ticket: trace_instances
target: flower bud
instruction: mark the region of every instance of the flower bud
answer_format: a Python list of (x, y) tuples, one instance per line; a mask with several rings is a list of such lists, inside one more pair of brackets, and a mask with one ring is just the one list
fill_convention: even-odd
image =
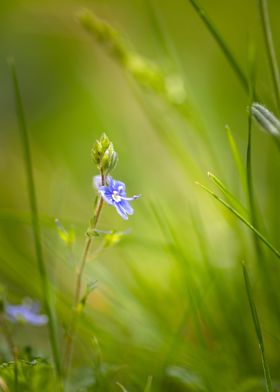
[(251, 108), (251, 112), (253, 117), (261, 126), (266, 132), (277, 138), (280, 138), (280, 122), (278, 118), (271, 112), (266, 108), (260, 104), (256, 103), (254, 103)]
[(105, 175), (112, 171), (115, 167), (117, 162), (117, 153), (115, 152), (113, 144), (109, 139), (105, 133), (103, 133), (100, 138), (100, 139), (96, 141), (95, 145), (93, 146), (91, 154), (93, 159), (94, 163), (96, 163), (99, 170), (103, 172)]

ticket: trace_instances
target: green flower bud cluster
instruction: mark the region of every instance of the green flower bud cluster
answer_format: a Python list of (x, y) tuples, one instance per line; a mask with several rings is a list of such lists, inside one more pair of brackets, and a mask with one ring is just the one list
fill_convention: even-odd
[(93, 161), (97, 166), (100, 172), (107, 176), (115, 167), (117, 163), (117, 154), (114, 149), (113, 143), (109, 139), (105, 133), (103, 133), (100, 138), (94, 145), (91, 151), (91, 154)]

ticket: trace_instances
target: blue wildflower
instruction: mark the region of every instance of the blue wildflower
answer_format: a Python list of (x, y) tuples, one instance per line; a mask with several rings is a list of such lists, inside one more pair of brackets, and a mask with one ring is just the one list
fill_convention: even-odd
[(48, 321), (47, 316), (39, 314), (40, 306), (38, 302), (33, 302), (28, 300), (19, 305), (14, 305), (6, 304), (5, 309), (5, 313), (8, 319), (12, 322), (22, 322), (30, 324), (30, 325), (39, 326), (45, 325)]
[(137, 195), (130, 197), (126, 197), (126, 188), (124, 183), (120, 181), (114, 180), (108, 176), (106, 179), (106, 185), (102, 185), (100, 176), (96, 176), (94, 179), (94, 184), (98, 190), (102, 197), (104, 201), (110, 205), (114, 206), (121, 217), (126, 220), (128, 219), (128, 215), (132, 215), (134, 212), (133, 208), (130, 206), (129, 202), (139, 198), (141, 195)]

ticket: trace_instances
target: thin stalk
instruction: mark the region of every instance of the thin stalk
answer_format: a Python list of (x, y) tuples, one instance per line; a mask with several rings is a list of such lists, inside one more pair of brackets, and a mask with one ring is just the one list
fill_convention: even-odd
[[(253, 189), (252, 168), (252, 118), (251, 111), (250, 109), (248, 116), (248, 139), (247, 143), (246, 162), (246, 176), (247, 188), (249, 207), (251, 218), (253, 225), (257, 226), (257, 220), (254, 196)], [(252, 97), (253, 93), (251, 93), (250, 102), (250, 106), (248, 107), (251, 107), (252, 101)]]
[(225, 201), (222, 199), (208, 188), (198, 182), (195, 183), (198, 185), (227, 208), (230, 211), (241, 221), (254, 232), (257, 236), (280, 260), (280, 251), (273, 246), (270, 242), (270, 241), (265, 238), (263, 234), (258, 231), (253, 225), (236, 210), (230, 205)]
[(3, 314), (1, 314), (0, 317), (0, 321), (2, 328), (3, 333), (6, 339), (9, 349), (14, 360), (14, 390), (15, 392), (19, 392), (18, 373), (18, 349), (13, 340), (12, 334), (11, 333), (7, 325), (5, 318)]
[[(246, 162), (246, 174), (247, 190), (248, 204), (250, 216), (251, 221), (253, 226), (255, 226), (258, 230), (258, 223), (256, 203), (254, 196), (253, 182), (252, 171), (252, 120), (251, 109), (248, 115), (248, 139), (247, 143)], [(254, 242), (257, 258), (260, 260), (262, 257), (262, 251), (257, 237), (254, 234)], [(253, 94), (252, 92), (251, 97), (250, 108), (252, 102)]]
[(211, 34), (215, 40), (225, 56), (233, 70), (237, 76), (245, 92), (249, 93), (249, 87), (247, 79), (245, 75), (231, 51), (223, 39), (221, 35), (216, 27), (200, 4), (198, 0), (189, 0), (195, 10), (204, 23), (208, 30)]
[[(93, 240), (93, 236), (88, 236), (86, 240), (81, 262), (77, 271), (76, 281), (76, 285), (74, 299), (74, 304), (72, 318), (70, 325), (69, 330), (66, 337), (66, 346), (64, 356), (64, 368), (65, 378), (67, 378), (71, 364), (73, 348), (73, 340), (76, 330), (78, 318), (80, 311), (81, 292), (82, 286), (82, 279), (85, 267), (90, 251)], [(100, 216), (103, 205), (103, 198), (99, 195), (91, 229), (94, 230), (96, 229)], [(101, 172), (102, 185), (105, 185), (105, 176)]]
[(14, 61), (9, 61), (9, 65), (13, 83), (16, 105), (18, 124), (21, 135), (27, 181), (29, 200), (31, 212), (32, 225), (35, 245), (35, 249), (39, 273), (41, 280), (41, 285), (45, 309), (48, 317), (49, 334), (56, 371), (58, 377), (61, 378), (61, 371), (60, 356), (58, 347), (58, 343), (54, 317), (50, 302), (50, 294), (48, 278), (43, 256), (42, 248), (41, 235), (38, 212), (36, 194), (34, 180), (30, 146), (24, 112), (16, 70)]
[(229, 126), (227, 125), (225, 126), (226, 130), (227, 136), (231, 151), (233, 157), (239, 174), (241, 180), (242, 186), (246, 193), (247, 185), (245, 171), (245, 169), (240, 153), (235, 140), (233, 136), (232, 132)]
[(273, 86), (277, 103), (278, 113), (280, 112), (280, 77), (274, 45), (273, 40), (270, 23), (269, 17), (267, 0), (259, 0), (258, 2), (261, 19), (267, 54), (269, 60), (269, 64), (273, 81)]
[(267, 392), (273, 392), (272, 384), (269, 367), (268, 362), (266, 358), (264, 345), (262, 333), (258, 315), (255, 303), (253, 297), (252, 290), (248, 274), (244, 262), (243, 265), (243, 273), (246, 290), (247, 295), (250, 308), (254, 326), (258, 342), (259, 348), (261, 353), (262, 365), (265, 378)]

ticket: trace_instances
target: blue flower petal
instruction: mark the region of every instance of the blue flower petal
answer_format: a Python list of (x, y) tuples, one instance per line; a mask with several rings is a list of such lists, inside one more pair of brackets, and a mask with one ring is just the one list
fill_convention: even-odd
[(107, 181), (108, 187), (110, 190), (110, 192), (113, 192), (115, 190), (114, 187), (115, 181), (111, 178), (113, 177), (107, 177)]
[(128, 218), (126, 214), (126, 212), (124, 208), (122, 207), (120, 203), (115, 203), (114, 205), (117, 211), (121, 217), (125, 220), (129, 219)]
[(96, 176), (94, 176), (93, 179), (93, 186), (97, 189), (99, 189), (100, 186), (102, 186), (102, 179), (100, 175)]
[(37, 303), (32, 303), (31, 301), (31, 303), (19, 305), (11, 305), (7, 304), (5, 307), (5, 312), (7, 317), (10, 321), (15, 322), (22, 321), (35, 326), (40, 326), (45, 325), (48, 321), (48, 319), (46, 315), (40, 315), (38, 314), (39, 310), (39, 304)]
[(132, 215), (134, 212), (133, 208), (130, 205), (127, 200), (122, 199), (120, 203), (119, 203), (124, 210), (125, 210), (126, 214)]
[(124, 183), (120, 181), (114, 181), (114, 190), (118, 192), (121, 196), (126, 196), (126, 187)]
[(113, 199), (112, 198), (112, 194), (109, 189), (108, 187), (103, 186), (99, 188), (99, 191), (101, 195), (105, 202), (106, 202), (110, 205), (113, 205), (114, 203)]

